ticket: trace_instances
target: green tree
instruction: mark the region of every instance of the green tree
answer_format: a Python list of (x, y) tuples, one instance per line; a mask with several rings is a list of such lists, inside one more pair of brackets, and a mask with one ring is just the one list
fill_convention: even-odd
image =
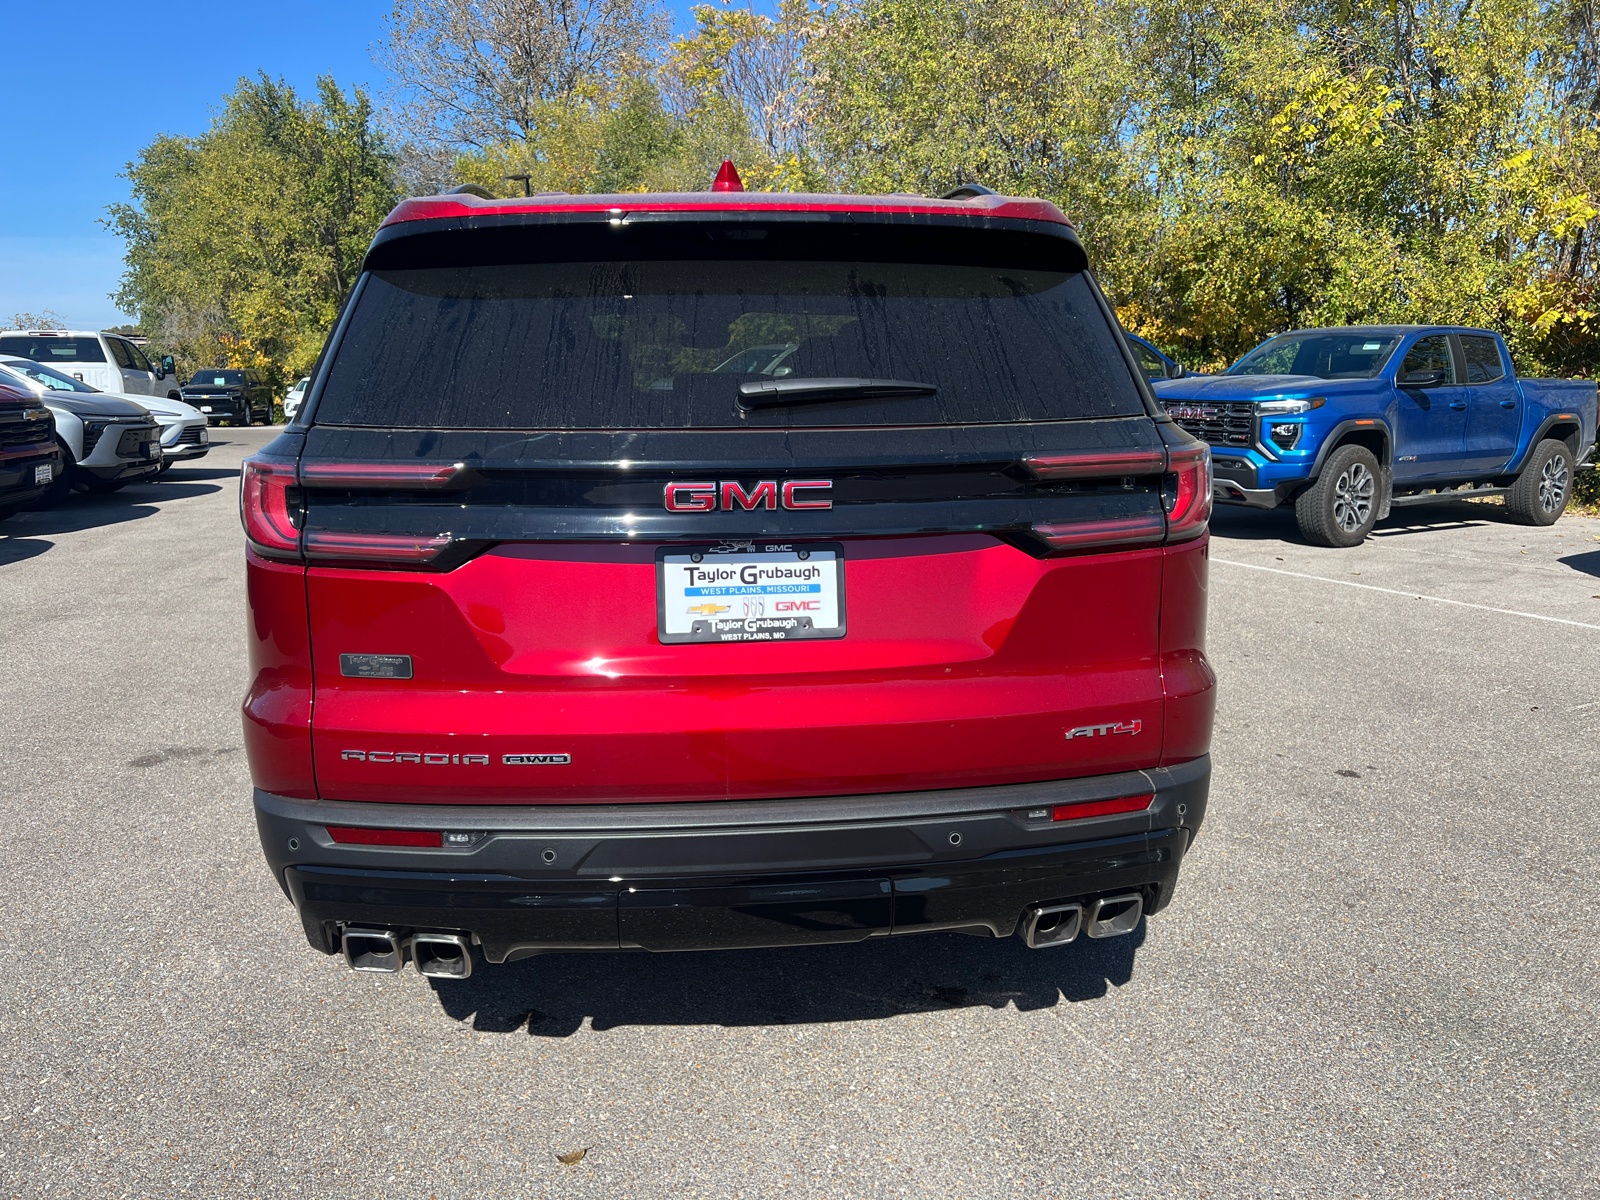
[(355, 278), (372, 234), (398, 199), (385, 140), (373, 128), (371, 103), (360, 89), (344, 94), (330, 78), (319, 78), (316, 101), (303, 100), (289, 85), (264, 76), (239, 82), (205, 133), (197, 137), (160, 136), (128, 167), (131, 201), (112, 206), (109, 225), (125, 239), (127, 268), (115, 299), (123, 311), (138, 313), (139, 328), (179, 354), (189, 366), (226, 365), (263, 369), (277, 384), (304, 374), (312, 365)]

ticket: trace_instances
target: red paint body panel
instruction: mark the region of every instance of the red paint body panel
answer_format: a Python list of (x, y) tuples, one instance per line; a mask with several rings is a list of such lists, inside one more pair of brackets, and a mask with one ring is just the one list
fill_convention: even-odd
[(711, 193), (585, 195), (486, 200), (467, 195), (413, 198), (401, 202), (383, 222), (384, 226), (420, 220), (518, 214), (609, 213), (624, 217), (631, 212), (816, 212), (837, 212), (962, 215), (1033, 220), (1070, 225), (1060, 208), (1044, 200), (986, 195), (961, 201), (907, 196), (870, 196), (818, 194), (717, 192)]
[(1161, 658), (1164, 693), (1166, 697), (1163, 746), (1160, 765), (1164, 766), (1191, 760), (1209, 752), (1216, 704), (1216, 677), (1205, 655), (1208, 594), (1209, 533), (1201, 538), (1164, 550), (1161, 631)]
[(242, 707), (245, 745), (255, 786), (279, 795), (303, 799), (318, 799), (312, 764), (311, 737), (313, 689), (312, 662), (304, 567), (271, 562), (247, 550), (247, 638), (251, 682)]
[[(1156, 548), (1042, 561), (983, 535), (846, 542), (845, 563), (849, 635), (843, 639), (771, 644), (661, 645), (657, 639), (653, 547), (508, 544), (444, 575), (312, 567), (307, 578), (317, 668), (316, 773), (324, 798), (419, 803), (561, 803), (810, 796), (974, 786), (1102, 774), (1158, 763), (1164, 711), (1159, 654), (1164, 552)], [(347, 679), (338, 674), (340, 653), (411, 654), (416, 672), (411, 680)], [(356, 761), (344, 751), (491, 755), (488, 766)], [(1065, 738), (1068, 729), (1112, 720), (1142, 722), (1138, 735)], [(508, 766), (504, 754), (571, 754), (570, 765)]]

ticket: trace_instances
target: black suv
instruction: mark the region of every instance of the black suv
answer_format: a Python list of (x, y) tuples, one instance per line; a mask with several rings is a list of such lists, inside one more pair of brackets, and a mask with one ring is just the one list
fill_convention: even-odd
[(274, 401), (271, 389), (257, 371), (234, 369), (209, 369), (196, 372), (181, 390), (181, 399), (208, 416), (213, 424), (223, 421), (234, 424), (272, 423)]

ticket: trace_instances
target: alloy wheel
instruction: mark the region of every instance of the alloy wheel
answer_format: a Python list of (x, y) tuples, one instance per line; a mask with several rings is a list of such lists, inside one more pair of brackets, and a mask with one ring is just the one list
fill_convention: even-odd
[(1333, 514), (1335, 522), (1344, 533), (1351, 534), (1363, 527), (1371, 515), (1376, 486), (1375, 477), (1363, 463), (1355, 462), (1342, 471), (1335, 482), (1334, 491)]
[(1562, 506), (1565, 500), (1569, 474), (1565, 458), (1560, 454), (1554, 454), (1543, 467), (1539, 479), (1538, 494), (1540, 505), (1545, 513), (1556, 513)]

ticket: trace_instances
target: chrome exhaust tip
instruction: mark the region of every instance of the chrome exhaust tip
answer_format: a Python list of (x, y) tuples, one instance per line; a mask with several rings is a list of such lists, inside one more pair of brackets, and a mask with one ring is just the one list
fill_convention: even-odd
[(457, 934), (420, 932), (413, 935), (410, 942), (411, 959), (419, 973), (430, 978), (465, 979), (471, 975), (473, 958), (470, 941), (466, 936)]
[(357, 972), (394, 973), (400, 971), (404, 962), (404, 944), (399, 932), (392, 930), (352, 927), (346, 927), (341, 936), (342, 949), (348, 966)]
[(1133, 931), (1139, 924), (1143, 911), (1143, 897), (1138, 892), (1097, 899), (1091, 903), (1085, 921), (1085, 931), (1090, 938), (1106, 938), (1124, 935)]
[(1026, 946), (1035, 949), (1068, 944), (1076, 939), (1082, 926), (1083, 910), (1082, 905), (1074, 904), (1035, 906), (1025, 910), (1021, 932)]

